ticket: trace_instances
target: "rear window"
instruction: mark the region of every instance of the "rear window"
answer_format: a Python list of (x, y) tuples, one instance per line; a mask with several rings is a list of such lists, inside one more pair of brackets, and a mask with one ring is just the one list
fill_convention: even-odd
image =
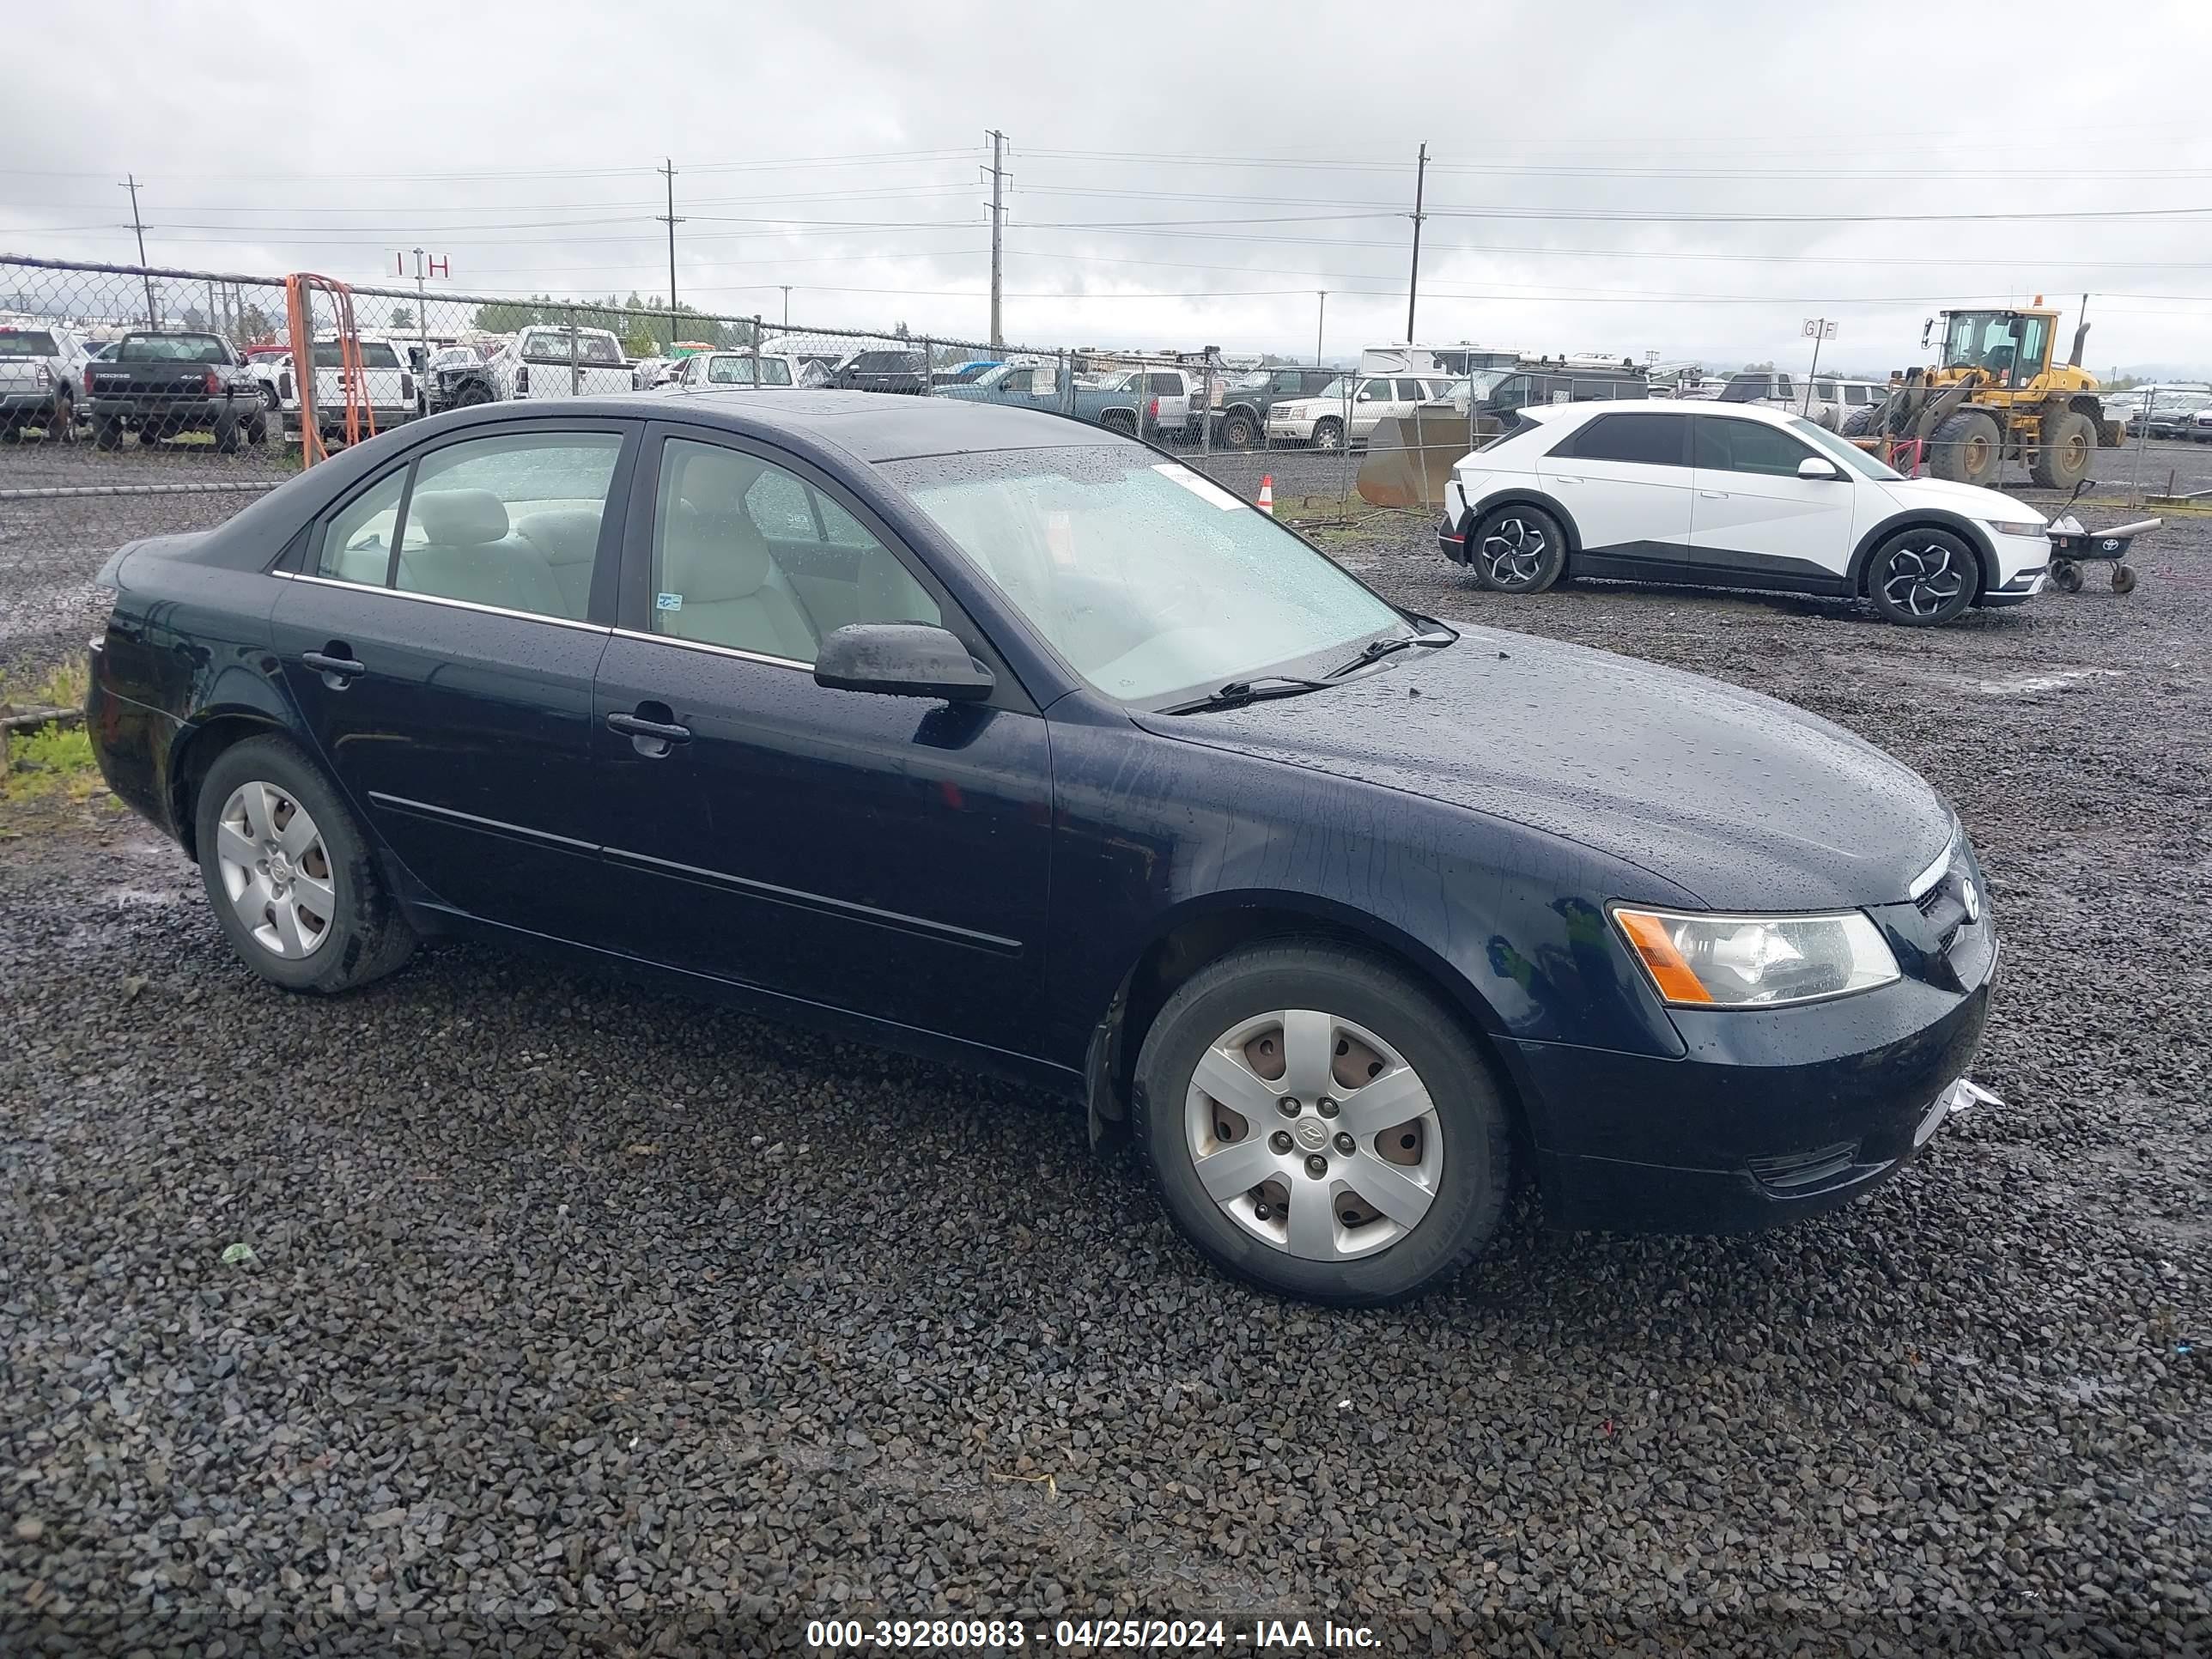
[(58, 349), (52, 335), (48, 331), (0, 329), (0, 358), (46, 357), (58, 355)]
[(920, 372), (919, 355), (892, 351), (868, 351), (859, 354), (849, 366), (850, 371), (856, 374), (884, 374)]
[[(380, 342), (362, 342), (359, 348), (362, 367), (366, 369), (382, 369), (398, 368), (401, 365), (394, 349), (387, 343)], [(313, 348), (314, 364), (318, 368), (336, 368), (343, 366), (342, 349), (340, 342), (318, 342)]]
[(572, 357), (580, 363), (600, 366), (621, 366), (623, 362), (617, 343), (611, 336), (586, 334), (574, 335), (557, 331), (530, 331), (523, 336), (520, 353), (526, 361), (568, 362)]
[(167, 362), (221, 365), (228, 361), (227, 347), (217, 337), (201, 335), (129, 336), (120, 344), (116, 361), (155, 362)]

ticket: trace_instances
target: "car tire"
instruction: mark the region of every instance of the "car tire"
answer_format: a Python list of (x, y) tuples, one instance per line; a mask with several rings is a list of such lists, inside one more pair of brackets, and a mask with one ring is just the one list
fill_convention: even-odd
[(149, 422), (138, 428), (137, 435), (142, 446), (153, 447), (158, 444), (163, 436), (167, 435), (165, 427)]
[(72, 393), (64, 386), (56, 393), (44, 428), (44, 439), (47, 443), (75, 442), (76, 420)]
[(1228, 448), (1241, 451), (1252, 448), (1258, 441), (1260, 428), (1257, 422), (1248, 411), (1234, 409), (1224, 417), (1221, 428), (1222, 443)]
[(1886, 620), (1903, 626), (1936, 626), (1952, 621), (1971, 605), (1980, 588), (1982, 567), (1973, 550), (1955, 533), (1929, 526), (1900, 531), (1878, 545), (1868, 565), (1867, 592), (1877, 612)]
[(1104, 429), (1133, 440), (1137, 436), (1138, 424), (1135, 416), (1126, 410), (1114, 410), (1102, 412), (1098, 423)]
[(1342, 422), (1333, 417), (1325, 417), (1316, 422), (1309, 444), (1313, 449), (1334, 453), (1344, 447)]
[(111, 451), (118, 450), (124, 445), (125, 431), (121, 422), (112, 419), (97, 419), (94, 423), (94, 442), (97, 449)]
[(1468, 538), (1470, 556), (1483, 588), (1506, 593), (1531, 594), (1544, 592), (1559, 580), (1565, 567), (1566, 543), (1564, 530), (1556, 519), (1539, 508), (1508, 504), (1483, 514)]
[[(1334, 1305), (1376, 1306), (1401, 1303), (1458, 1270), (1490, 1241), (1503, 1210), (1511, 1175), (1509, 1111), (1498, 1085), (1458, 1016), (1378, 955), (1334, 941), (1291, 939), (1254, 943), (1215, 961), (1177, 988), (1145, 1035), (1137, 1065), (1133, 1127), (1176, 1227), (1213, 1263), (1236, 1277), (1281, 1294)], [(1360, 1093), (1379, 1070), (1378, 1080), (1395, 1080), (1382, 1117), (1357, 1115)], [(1301, 1074), (1334, 1096), (1307, 1090), (1294, 1116), (1283, 1114), (1274, 1091), (1304, 1086)], [(1273, 1081), (1253, 1064), (1270, 1041), (1281, 1057)], [(1209, 1076), (1234, 1085), (1233, 1100), (1218, 1101), (1201, 1085)], [(1225, 1151), (1238, 1159), (1215, 1171), (1207, 1161)], [(1263, 1209), (1254, 1190), (1281, 1199)]]
[(1872, 433), (1876, 408), (1863, 406), (1851, 411), (1844, 419), (1840, 428), (1838, 435), (1850, 438), (1869, 435)]
[(490, 390), (481, 384), (473, 383), (464, 387), (453, 401), (455, 407), (472, 407), (488, 404), (495, 400)]
[(265, 445), (270, 434), (269, 417), (258, 412), (244, 423), (244, 434), (246, 441), (249, 445), (258, 447)]
[(2030, 468), (2032, 479), (2038, 486), (2047, 489), (2070, 489), (2087, 475), (2097, 446), (2095, 428), (2088, 416), (2070, 408), (2046, 420), (2042, 441), (2035, 449)]
[(22, 438), (22, 428), (13, 420), (0, 422), (0, 444), (16, 444), (21, 442)]
[(280, 411), (282, 405), (279, 393), (276, 386), (264, 382), (261, 386), (262, 400), (267, 411), (273, 414)]
[(298, 993), (334, 994), (365, 985), (397, 969), (412, 952), (416, 937), (386, 889), (354, 817), (317, 768), (287, 738), (270, 736), (247, 739), (222, 751), (203, 780), (194, 803), (195, 842), (208, 898), (222, 932), (246, 963), (273, 985)]
[(216, 420), (212, 428), (213, 445), (216, 453), (228, 455), (237, 453), (241, 447), (240, 423), (236, 418), (224, 417)]
[(1935, 430), (1931, 441), (1928, 470), (1938, 479), (1993, 488), (2002, 474), (2003, 458), (2002, 436), (1994, 418), (1984, 410), (1964, 410), (1949, 416)]

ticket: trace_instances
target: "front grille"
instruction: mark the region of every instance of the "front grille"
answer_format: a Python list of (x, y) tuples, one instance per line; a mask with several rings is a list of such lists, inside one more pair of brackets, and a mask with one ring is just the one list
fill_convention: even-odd
[(1850, 1170), (1857, 1158), (1858, 1142), (1845, 1142), (1799, 1153), (1783, 1154), (1747, 1159), (1745, 1166), (1763, 1186), (1783, 1192), (1795, 1192), (1821, 1186)]

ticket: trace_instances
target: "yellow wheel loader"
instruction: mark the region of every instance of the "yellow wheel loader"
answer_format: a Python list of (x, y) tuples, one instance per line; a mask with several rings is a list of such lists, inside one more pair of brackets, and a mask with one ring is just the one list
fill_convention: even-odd
[(1942, 332), (1936, 367), (1910, 368), (1894, 380), (1887, 402), (1848, 421), (1842, 434), (1893, 456), (1902, 465), (1918, 461), (1936, 477), (1979, 485), (1996, 485), (2008, 460), (2025, 461), (2037, 486), (2069, 489), (2087, 476), (2094, 450), (2124, 444), (2124, 428), (2105, 417), (2095, 378), (2081, 367), (2087, 323), (2077, 326), (2068, 360), (2052, 362), (2059, 313), (2044, 307), (2039, 295), (2030, 308), (1946, 311), (1929, 323), (1922, 344), (1928, 347), (1940, 320)]

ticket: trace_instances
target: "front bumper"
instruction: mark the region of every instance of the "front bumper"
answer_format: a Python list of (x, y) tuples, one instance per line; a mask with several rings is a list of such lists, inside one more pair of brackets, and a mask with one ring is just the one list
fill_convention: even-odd
[(1552, 1218), (1566, 1226), (1631, 1231), (1711, 1233), (1752, 1231), (1833, 1208), (1897, 1176), (1972, 1097), (1962, 1091), (1987, 1021), (2000, 951), (1979, 870), (1962, 839), (1941, 882), (1917, 902), (1871, 907), (1905, 976), (1876, 990), (1784, 1009), (1669, 1010), (1687, 1051), (1675, 1060), (1523, 1040), (1511, 1056), (1528, 1103), (1540, 1183)]
[(1270, 441), (1304, 443), (1311, 441), (1318, 419), (1285, 419), (1271, 415), (1266, 424), (1266, 434)]

